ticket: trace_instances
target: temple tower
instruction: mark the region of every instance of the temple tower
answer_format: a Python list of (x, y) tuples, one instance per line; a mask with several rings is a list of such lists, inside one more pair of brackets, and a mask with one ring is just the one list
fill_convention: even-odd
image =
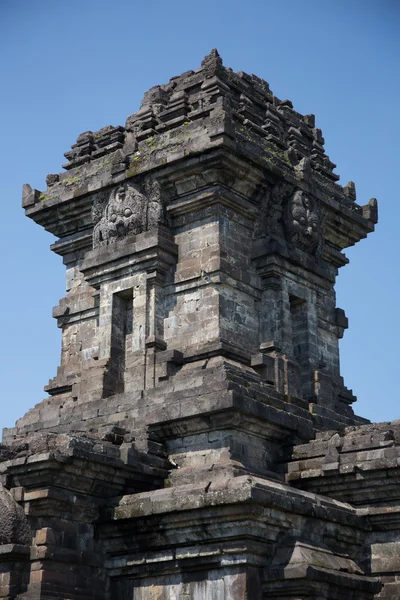
[(190, 71), (146, 92), (140, 109), (128, 117), (125, 125), (82, 133), (66, 156), (65, 172), (48, 176), (44, 193), (24, 185), (23, 204), (27, 215), (58, 238), (51, 249), (62, 257), (66, 268), (66, 295), (53, 311), (62, 332), (61, 365), (45, 389), (49, 396), (4, 433), (4, 483), (24, 507), (32, 532), (29, 574), (22, 582), (18, 598), (88, 598), (120, 600), (310, 598), (374, 598), (382, 587), (368, 563), (367, 521), (340, 494), (337, 480), (324, 498), (313, 487), (312, 460), (321, 471), (337, 474), (346, 431), (363, 431), (369, 422), (355, 415), (351, 406), (355, 399), (340, 375), (338, 342), (348, 324), (344, 311), (336, 306), (334, 286), (339, 268), (347, 263), (343, 250), (371, 233), (377, 220), (376, 199), (360, 207), (352, 181), (343, 188), (324, 149), (324, 140), (313, 115), (300, 115), (289, 100), (278, 100), (263, 79), (224, 67), (216, 49), (211, 52), (196, 71)]
[[(283, 402), (288, 416), (297, 402), (306, 412), (303, 417), (311, 427), (325, 428), (359, 423), (350, 406), (355, 399), (344, 385), (340, 375), (338, 341), (348, 323), (343, 311), (336, 307), (334, 285), (337, 269), (348, 261), (341, 251), (373, 230), (377, 212), (375, 199), (362, 208), (355, 203), (355, 185), (339, 186), (333, 164), (324, 153), (322, 132), (315, 127), (314, 116), (297, 114), (290, 101), (276, 99), (263, 79), (225, 69), (216, 51), (211, 52), (197, 71), (189, 72), (147, 92), (139, 111), (128, 117), (125, 127), (105, 127), (100, 132), (84, 132), (66, 155), (65, 173), (47, 176), (48, 188), (43, 194), (25, 185), (23, 202), (27, 215), (60, 239), (51, 248), (62, 256), (67, 269), (67, 295), (53, 311), (63, 335), (61, 364), (57, 375), (46, 388), (52, 399), (49, 426), (58, 427), (63, 421), (63, 413), (53, 413), (61, 405), (69, 423), (82, 421), (82, 406), (92, 407), (108, 397), (128, 393), (145, 395), (164, 388), (163, 395), (183, 373), (208, 361), (257, 375), (264, 390)], [(33, 415), (27, 424), (21, 421), (18, 432), (29, 432)], [(87, 428), (98, 426), (88, 418)], [(122, 410), (121, 423), (128, 424)]]

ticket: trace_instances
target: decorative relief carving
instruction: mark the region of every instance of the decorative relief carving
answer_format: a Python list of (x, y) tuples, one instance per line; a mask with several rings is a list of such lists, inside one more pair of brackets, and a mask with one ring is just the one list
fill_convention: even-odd
[(268, 236), (274, 238), (284, 239), (283, 220), (283, 215), (286, 202), (294, 192), (294, 187), (286, 182), (279, 182), (271, 188), (266, 188), (262, 190), (260, 205), (260, 213), (258, 221), (256, 224), (254, 235), (255, 238), (260, 238)]
[(289, 183), (281, 182), (270, 188), (264, 188), (258, 192), (260, 197), (259, 204), (259, 217), (254, 229), (254, 239), (267, 238), (271, 240), (281, 240), (281, 244), (291, 243), (297, 248), (311, 254), (315, 254), (321, 245), (324, 220), (321, 215), (319, 204), (317, 200), (303, 191), (297, 190)]
[(165, 221), (164, 206), (161, 195), (161, 187), (157, 180), (147, 179), (144, 184), (144, 189), (147, 201), (147, 217), (146, 230), (152, 229), (160, 223), (164, 223)]
[(319, 207), (316, 200), (302, 191), (298, 190), (288, 202), (286, 224), (287, 233), (289, 240), (298, 248), (314, 255), (320, 243), (321, 237), (322, 222)]
[(104, 192), (100, 192), (95, 196), (93, 200), (92, 211), (92, 217), (93, 225), (96, 226), (100, 221), (103, 215), (104, 210), (106, 206), (108, 198), (108, 194)]
[(92, 209), (92, 216), (94, 225), (93, 238), (93, 248), (114, 243), (132, 234), (136, 235), (155, 227), (159, 223), (164, 221), (164, 211), (159, 183), (154, 180), (146, 180), (143, 184), (128, 182), (113, 188), (108, 198), (96, 197)]
[(11, 493), (0, 483), (0, 545), (10, 544), (31, 545), (31, 539), (30, 528), (23, 509), (14, 499)]

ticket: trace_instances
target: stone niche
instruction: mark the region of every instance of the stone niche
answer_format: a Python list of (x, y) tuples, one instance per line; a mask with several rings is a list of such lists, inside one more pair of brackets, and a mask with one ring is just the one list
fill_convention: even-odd
[(45, 389), (48, 396), (5, 432), (0, 450), (0, 523), (12, 524), (0, 540), (0, 599), (165, 600), (364, 599), (400, 597), (399, 476), (400, 436), (398, 423), (373, 425), (353, 412), (354, 397), (340, 375), (338, 342), (348, 325), (344, 311), (336, 306), (334, 285), (339, 268), (348, 262), (343, 250), (371, 233), (377, 221), (376, 199), (359, 206), (353, 182), (341, 187), (313, 115), (299, 115), (290, 101), (277, 99), (263, 79), (226, 68), (214, 49), (197, 68), (146, 92), (140, 109), (121, 126), (82, 133), (65, 157), (64, 173), (48, 175), (45, 192), (23, 186), (23, 206), (27, 215), (58, 238), (52, 247), (66, 265), (66, 295), (52, 311), (62, 334), (61, 365)]

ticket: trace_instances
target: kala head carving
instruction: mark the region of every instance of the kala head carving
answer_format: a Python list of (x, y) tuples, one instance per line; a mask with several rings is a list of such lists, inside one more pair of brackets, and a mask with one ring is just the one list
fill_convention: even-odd
[(316, 201), (302, 191), (297, 191), (289, 201), (288, 208), (287, 227), (290, 241), (298, 248), (309, 253), (315, 253), (319, 244), (320, 238), (321, 220)]
[(145, 197), (138, 187), (133, 185), (123, 184), (114, 189), (111, 193), (103, 215), (94, 230), (94, 246), (115, 242), (131, 233), (136, 234), (141, 233), (144, 229), (145, 223), (143, 222), (145, 214), (144, 208), (145, 204)]
[(160, 196), (160, 190), (157, 182), (153, 181), (144, 183), (143, 189), (140, 184), (125, 183), (113, 189), (107, 203), (99, 199), (93, 205), (92, 214), (95, 225), (93, 235), (93, 244), (94, 248), (116, 242), (131, 234), (136, 235), (156, 226), (163, 219), (163, 209)]
[(119, 238), (124, 237), (130, 233), (138, 234), (142, 232), (145, 226), (144, 219), (144, 209), (145, 199), (142, 193), (136, 187), (125, 185), (121, 185), (111, 194), (107, 212), (108, 220), (108, 232), (109, 238)]

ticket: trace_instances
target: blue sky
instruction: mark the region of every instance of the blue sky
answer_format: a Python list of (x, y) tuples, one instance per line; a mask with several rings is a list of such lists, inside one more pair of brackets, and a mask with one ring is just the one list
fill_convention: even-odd
[(46, 174), (60, 172), (65, 153), (81, 132), (124, 123), (127, 116), (138, 109), (145, 90), (187, 70), (197, 68), (205, 54), (217, 46), (225, 65), (266, 78), (277, 97), (292, 99), (295, 109), (304, 114), (314, 113), (325, 138), (325, 147), (344, 186), (350, 179), (356, 183), (358, 203), (364, 204), (372, 197), (378, 197), (380, 213), (376, 232), (346, 252), (352, 262), (341, 271), (337, 286), (338, 305), (345, 310), (351, 324), (341, 344), (342, 375), (359, 399), (354, 411), (373, 420), (392, 420), (400, 417), (397, 377), (400, 333), (399, 294), (400, 206), (398, 197), (400, 60), (400, 5), (397, 0), (247, 0), (204, 0), (200, 3), (180, 1), (74, 0), (0, 0), (0, 96), (1, 144), (0, 178), (3, 224), (0, 245), (2, 260), (0, 307), (0, 364), (2, 388), (0, 426), (13, 426), (16, 419), (45, 397), (43, 386), (55, 375), (61, 348), (61, 333), (51, 315), (51, 309), (64, 294), (64, 268), (60, 258), (48, 250), (54, 238), (24, 216), (21, 206), (21, 189), (24, 182), (43, 191)]

